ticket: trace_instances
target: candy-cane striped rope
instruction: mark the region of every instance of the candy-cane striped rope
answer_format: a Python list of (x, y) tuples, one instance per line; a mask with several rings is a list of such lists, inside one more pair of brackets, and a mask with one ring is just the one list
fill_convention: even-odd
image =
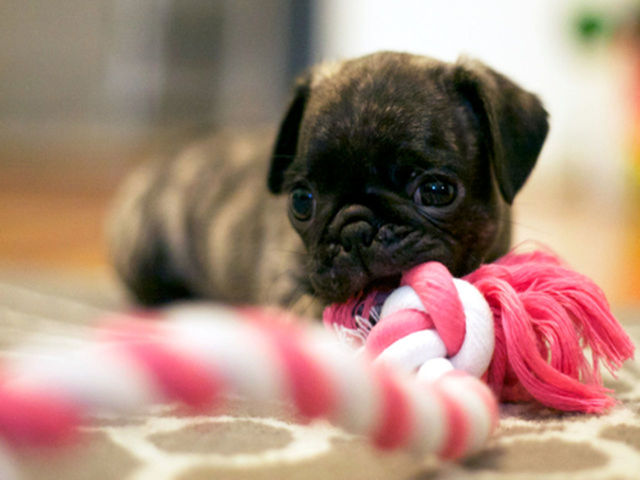
[(538, 401), (553, 408), (587, 412), (603, 412), (616, 403), (603, 385), (599, 370), (601, 363), (612, 372), (633, 355), (634, 346), (612, 313), (601, 289), (588, 278), (566, 267), (559, 258), (548, 252), (535, 251), (528, 253), (512, 252), (491, 264), (484, 265), (462, 279), (454, 279), (442, 264), (431, 262), (416, 266), (403, 275), (400, 288), (392, 292), (377, 291), (365, 292), (344, 303), (330, 306), (324, 311), (324, 323), (346, 343), (360, 347), (379, 363), (393, 364), (409, 371), (417, 371), (418, 378), (433, 379), (452, 369), (459, 369), (486, 380), (497, 397), (504, 401)]
[[(107, 324), (83, 349), (52, 353), (45, 358), (21, 357), (0, 369), (0, 440), (13, 445), (58, 443), (72, 435), (75, 426), (93, 412), (126, 411), (161, 402), (181, 402), (195, 409), (212, 407), (228, 394), (238, 394), (253, 400), (290, 402), (303, 417), (329, 419), (350, 432), (367, 436), (381, 448), (407, 448), (420, 453), (432, 452), (446, 458), (457, 458), (480, 448), (497, 424), (497, 403), (490, 390), (476, 376), (482, 376), (500, 400), (536, 400), (556, 408), (600, 413), (615, 403), (603, 386), (598, 368), (600, 361), (612, 371), (633, 354), (633, 345), (612, 314), (603, 293), (591, 280), (566, 268), (558, 258), (542, 251), (528, 254), (513, 253), (468, 275), (464, 280), (453, 279), (442, 265), (431, 263), (416, 267), (403, 276), (403, 286), (396, 293), (374, 292), (326, 310), (324, 322), (352, 344), (362, 343), (368, 355), (353, 355), (318, 331), (283, 321), (286, 314), (265, 310), (235, 310), (210, 307), (177, 308), (142, 320), (131, 316)], [(388, 363), (419, 374), (412, 377), (389, 367)], [(590, 361), (583, 353), (585, 345), (592, 352)]]
[[(494, 346), (494, 322), (492, 313), (486, 301), (475, 287), (464, 280), (454, 279), (455, 294), (462, 302), (465, 324), (463, 341), (458, 350), (449, 353), (438, 329), (431, 326), (428, 312), (413, 288), (407, 285), (399, 288), (390, 295), (382, 306), (380, 316), (380, 327), (372, 332), (367, 343), (367, 350), (377, 356), (376, 361), (392, 364), (410, 372), (415, 370), (419, 379), (435, 380), (445, 371), (456, 369), (464, 371), (479, 378), (486, 372), (492, 358)], [(398, 330), (402, 330), (405, 335), (398, 338)]]
[[(371, 331), (366, 341), (366, 351), (377, 357), (376, 361), (395, 365), (409, 372), (417, 371), (418, 379), (436, 380), (444, 372), (456, 369), (464, 371), (476, 377), (481, 377), (487, 369), (492, 358), (494, 346), (494, 321), (490, 307), (480, 292), (471, 284), (463, 280), (453, 278), (443, 265), (431, 262), (423, 265), (411, 271), (404, 281), (405, 285), (393, 291), (382, 304), (378, 324)], [(439, 305), (434, 310), (431, 305)]]
[(41, 358), (19, 357), (5, 366), (0, 384), (0, 436), (11, 445), (49, 444), (62, 441), (72, 436), (75, 426), (93, 413), (107, 411), (130, 411), (161, 402), (180, 402), (197, 409), (208, 408), (217, 404), (228, 394), (238, 394), (257, 401), (284, 401), (292, 404), (299, 413), (308, 418), (325, 418), (353, 433), (368, 436), (378, 446), (384, 448), (406, 448), (419, 453), (435, 453), (446, 458), (457, 458), (480, 449), (497, 425), (497, 403), (484, 383), (462, 372), (453, 371), (430, 383), (420, 382), (382, 365), (373, 365), (363, 357), (356, 357), (324, 332), (282, 321), (282, 313), (262, 310), (234, 310), (208, 306), (191, 306), (168, 310), (151, 318), (140, 319), (125, 316), (109, 322), (97, 331), (97, 337), (78, 350), (55, 352), (44, 362)]

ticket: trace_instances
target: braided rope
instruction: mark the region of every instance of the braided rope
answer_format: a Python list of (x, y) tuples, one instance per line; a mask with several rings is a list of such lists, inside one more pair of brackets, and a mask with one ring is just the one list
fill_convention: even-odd
[(586, 277), (569, 269), (554, 255), (546, 252), (535, 251), (530, 253), (511, 253), (491, 264), (484, 265), (463, 279), (454, 279), (443, 265), (433, 262), (418, 265), (403, 275), (401, 287), (392, 292), (367, 292), (343, 304), (328, 306), (323, 315), (325, 325), (344, 342), (359, 347), (378, 363), (389, 364), (417, 374), (418, 379), (433, 380), (449, 371), (461, 370), (486, 381), (501, 401), (536, 401), (556, 409), (600, 413), (614, 405), (615, 401), (603, 385), (599, 370), (600, 362), (612, 372), (633, 355), (634, 345), (612, 314), (602, 290)]
[[(0, 439), (12, 446), (60, 443), (72, 438), (79, 423), (102, 411), (129, 412), (156, 403), (183, 403), (197, 411), (221, 404), (229, 393), (260, 402), (275, 401), (288, 402), (305, 418), (325, 418), (355, 434), (367, 436), (380, 448), (405, 448), (420, 454), (434, 453), (444, 458), (459, 458), (480, 449), (497, 425), (497, 398), (508, 401), (535, 399), (556, 409), (602, 412), (615, 403), (603, 386), (598, 368), (601, 361), (612, 371), (633, 355), (633, 344), (612, 315), (603, 293), (591, 280), (566, 268), (555, 256), (536, 251), (530, 254), (511, 254), (460, 279), (454, 279), (442, 265), (428, 262), (405, 273), (400, 287), (392, 292), (375, 291), (325, 310), (324, 323), (346, 344), (359, 347), (359, 355), (315, 328), (305, 327), (283, 312), (260, 309), (232, 309), (210, 306), (185, 306), (143, 316), (125, 315), (106, 323), (81, 349), (51, 352), (45, 357), (16, 357), (0, 369)], [(585, 357), (583, 347), (590, 349), (591, 361)]]
[[(459, 300), (465, 327), (457, 331), (452, 330), (450, 324), (433, 322), (431, 329), (430, 315), (413, 287), (408, 285), (396, 289), (382, 305), (379, 322), (369, 335), (366, 345), (368, 351), (377, 356), (376, 361), (391, 364), (410, 372), (417, 370), (418, 379), (435, 380), (446, 371), (454, 369), (464, 371), (479, 378), (485, 373), (492, 359), (495, 338), (493, 317), (490, 307), (484, 298), (474, 286), (464, 280), (454, 279), (446, 296)], [(448, 349), (441, 335), (443, 330), (455, 341), (456, 349)]]
[[(419, 380), (434, 381), (447, 372), (454, 370), (464, 371), (477, 378), (481, 378), (489, 366), (493, 355), (495, 340), (493, 315), (490, 306), (477, 288), (467, 281), (453, 278), (442, 264), (430, 262), (411, 269), (403, 278), (401, 286), (390, 293), (383, 301), (376, 318), (375, 325), (370, 326), (363, 338), (364, 350), (378, 363), (388, 364), (407, 372), (416, 372)], [(344, 310), (336, 311), (330, 307), (325, 313), (325, 323), (343, 325), (349, 321), (340, 317)], [(371, 315), (371, 304), (366, 315)], [(360, 328), (357, 324), (347, 328)]]
[(11, 445), (44, 445), (70, 440), (79, 422), (96, 412), (108, 411), (129, 412), (155, 403), (180, 402), (199, 410), (219, 406), (227, 394), (238, 394), (257, 401), (282, 401), (291, 403), (300, 414), (308, 418), (325, 418), (353, 433), (367, 436), (380, 448), (405, 448), (421, 454), (434, 453), (446, 458), (457, 458), (479, 450), (497, 425), (497, 404), (485, 383), (460, 372), (451, 372), (434, 382), (424, 383), (382, 365), (374, 365), (363, 357), (356, 357), (323, 331), (282, 320), (284, 314), (262, 310), (234, 310), (208, 306), (191, 306), (171, 309), (144, 320), (129, 315), (113, 319), (97, 330), (95, 337), (78, 350), (51, 352), (46, 362), (21, 356), (5, 366), (0, 389), (0, 436)]

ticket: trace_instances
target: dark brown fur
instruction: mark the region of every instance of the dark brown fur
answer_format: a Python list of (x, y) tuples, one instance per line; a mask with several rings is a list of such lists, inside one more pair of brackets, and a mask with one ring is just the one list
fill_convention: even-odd
[[(313, 68), (298, 80), (292, 101), (277, 134), (270, 165), (264, 139), (246, 141), (238, 134), (215, 136), (174, 159), (149, 166), (129, 183), (116, 211), (111, 240), (117, 270), (141, 300), (152, 302), (179, 296), (201, 296), (232, 302), (291, 304), (307, 293), (323, 302), (340, 301), (375, 282), (386, 281), (419, 262), (439, 260), (460, 276), (506, 252), (510, 241), (510, 205), (533, 168), (547, 133), (547, 115), (537, 98), (479, 62), (464, 60), (451, 64), (408, 54), (384, 52), (352, 60)], [(286, 220), (287, 196), (300, 187), (314, 196), (313, 217), (300, 221), (288, 206), (292, 230)], [(424, 184), (434, 178), (456, 194), (447, 205), (422, 204)], [(270, 196), (263, 185), (266, 176), (270, 192), (288, 195)]]
[[(547, 115), (537, 98), (482, 64), (464, 60), (452, 65), (413, 55), (384, 52), (338, 64), (327, 73), (313, 71), (299, 82), (294, 100), (281, 129), (272, 162), (268, 185), (275, 194), (301, 188), (312, 192), (316, 203), (313, 219), (302, 221), (290, 216), (309, 253), (307, 275), (312, 291), (326, 301), (341, 301), (374, 282), (393, 278), (417, 263), (434, 260), (444, 263), (458, 277), (505, 253), (510, 243), (510, 204), (533, 167), (547, 132)], [(456, 188), (457, 196), (450, 204), (439, 206), (415, 204), (409, 175), (437, 178)]]

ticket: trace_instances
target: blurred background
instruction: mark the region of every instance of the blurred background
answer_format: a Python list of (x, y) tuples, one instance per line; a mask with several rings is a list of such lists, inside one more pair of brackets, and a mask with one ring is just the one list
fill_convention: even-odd
[(541, 96), (551, 114), (551, 132), (532, 179), (516, 202), (516, 242), (531, 238), (549, 245), (566, 258), (573, 267), (597, 280), (617, 307), (640, 304), (640, 2), (636, 0), (519, 0), (452, 0), (445, 2), (430, 0), (194, 0), (3, 0), (0, 4), (0, 278), (34, 275), (57, 279), (84, 278), (99, 281), (111, 278), (103, 241), (104, 216), (114, 190), (127, 171), (155, 153), (173, 150), (189, 139), (223, 126), (245, 128), (277, 122), (283, 112), (292, 78), (309, 64), (391, 48), (454, 61), (461, 53), (477, 57)]

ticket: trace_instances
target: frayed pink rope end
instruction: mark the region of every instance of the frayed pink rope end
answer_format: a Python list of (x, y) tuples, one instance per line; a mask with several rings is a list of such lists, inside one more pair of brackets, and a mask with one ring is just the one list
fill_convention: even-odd
[[(494, 263), (483, 266), (465, 278), (480, 290), (490, 305), (494, 315), (496, 335), (496, 350), (487, 374), (487, 383), (502, 401), (518, 401), (533, 397), (542, 404), (562, 410), (600, 413), (615, 405), (615, 400), (608, 395), (610, 391), (603, 386), (599, 370), (600, 362), (612, 373), (633, 356), (634, 346), (626, 333), (611, 313), (609, 305), (602, 290), (590, 279), (564, 266), (558, 258), (547, 252), (536, 251), (529, 253), (511, 253)], [(584, 349), (591, 350), (590, 359)]]
[[(493, 263), (485, 265), (463, 278), (478, 289), (490, 307), (494, 321), (495, 346), (489, 367), (482, 377), (501, 401), (530, 401), (534, 399), (542, 404), (562, 410), (598, 413), (605, 411), (615, 404), (611, 391), (604, 387), (600, 373), (601, 364), (612, 373), (634, 354), (634, 344), (614, 317), (603, 292), (591, 279), (570, 269), (553, 253), (543, 248), (526, 253), (512, 252)], [(378, 324), (382, 296), (391, 292), (364, 292), (345, 303), (329, 306), (324, 313), (324, 324), (350, 339), (355, 338), (376, 354), (402, 336), (429, 327), (408, 325), (382, 325), (387, 319)], [(414, 268), (405, 275), (424, 307), (424, 312), (415, 312), (440, 325), (438, 332), (450, 329), (452, 334), (463, 333), (454, 318), (450, 287), (447, 295), (436, 295), (439, 291), (431, 270), (425, 264)], [(418, 321), (411, 315), (405, 315), (409, 323)], [(393, 336), (387, 330), (395, 331)]]

